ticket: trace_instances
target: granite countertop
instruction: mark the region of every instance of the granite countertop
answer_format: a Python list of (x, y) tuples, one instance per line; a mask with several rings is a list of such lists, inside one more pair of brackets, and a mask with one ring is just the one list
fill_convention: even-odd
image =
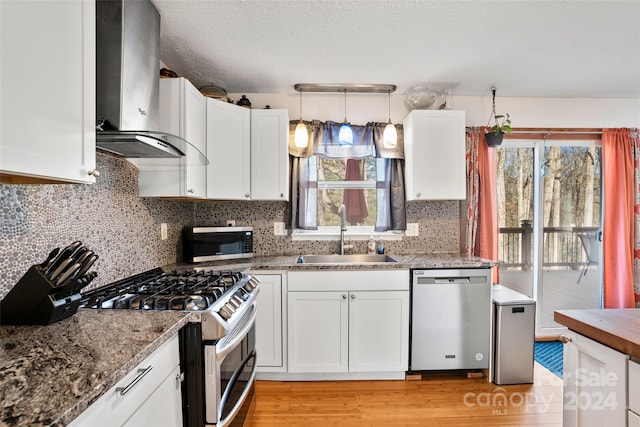
[(495, 266), (498, 262), (478, 257), (468, 257), (458, 254), (420, 254), (404, 255), (386, 254), (398, 262), (386, 262), (361, 264), (349, 263), (323, 264), (303, 264), (297, 262), (299, 255), (259, 256), (247, 259), (231, 260), (191, 264), (182, 262), (165, 266), (165, 270), (186, 268), (239, 269), (262, 270), (344, 270), (373, 269), (435, 269), (458, 268), (482, 268)]
[[(0, 326), (0, 426), (37, 426), (48, 425), (59, 426), (68, 424), (174, 334), (192, 318), (190, 313), (172, 311), (146, 312), (111, 310), (81, 310), (71, 317), (50, 325), (42, 326)], [(298, 255), (274, 256), (261, 256), (248, 259), (196, 264), (180, 263), (164, 266), (165, 270), (200, 267), (218, 269), (285, 270), (325, 270), (443, 268), (478, 268), (494, 266), (496, 262), (476, 257), (465, 257), (458, 254), (416, 255), (388, 255), (398, 261), (393, 263), (343, 264), (298, 264)]]
[(0, 326), (0, 425), (5, 426), (34, 426), (49, 425), (60, 426), (68, 424), (106, 391), (114, 385), (189, 321), (191, 314), (171, 311), (149, 312), (110, 310), (81, 310), (71, 317), (47, 326)]
[(554, 312), (554, 320), (559, 323), (578, 333), (625, 354), (629, 355), (636, 360), (640, 360), (640, 309), (585, 309), (583, 310), (559, 310)]

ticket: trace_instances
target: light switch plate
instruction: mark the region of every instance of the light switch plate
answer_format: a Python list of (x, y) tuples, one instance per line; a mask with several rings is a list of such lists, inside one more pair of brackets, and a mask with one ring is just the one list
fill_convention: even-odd
[(287, 234), (285, 222), (274, 222), (274, 235), (279, 236), (283, 236)]
[(161, 223), (160, 226), (161, 236), (161, 240), (165, 240), (168, 238), (167, 223)]
[(410, 237), (419, 236), (419, 224), (417, 223), (407, 223), (407, 228), (405, 233), (405, 237), (406, 236)]

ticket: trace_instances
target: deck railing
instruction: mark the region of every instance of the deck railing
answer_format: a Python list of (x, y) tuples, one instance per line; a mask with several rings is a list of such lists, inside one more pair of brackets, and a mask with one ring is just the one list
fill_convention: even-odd
[[(570, 269), (578, 269), (586, 265), (588, 261), (579, 237), (580, 234), (599, 232), (599, 227), (543, 227), (544, 238), (543, 267), (564, 267)], [(533, 230), (531, 222), (523, 221), (521, 227), (511, 227), (499, 228), (500, 267), (517, 268), (527, 271), (531, 269), (533, 248), (532, 234)]]

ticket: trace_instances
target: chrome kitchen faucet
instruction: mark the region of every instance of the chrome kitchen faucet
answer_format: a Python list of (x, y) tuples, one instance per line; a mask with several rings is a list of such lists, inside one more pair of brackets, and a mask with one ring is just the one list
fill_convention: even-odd
[(339, 208), (338, 212), (340, 216), (340, 255), (344, 255), (344, 249), (350, 249), (354, 246), (344, 244), (344, 234), (347, 230), (346, 223), (346, 208), (343, 203)]

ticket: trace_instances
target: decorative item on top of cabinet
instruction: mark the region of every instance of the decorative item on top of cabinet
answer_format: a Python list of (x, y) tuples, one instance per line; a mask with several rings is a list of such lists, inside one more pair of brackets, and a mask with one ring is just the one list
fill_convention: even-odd
[(160, 130), (172, 134), (179, 136), (190, 143), (186, 148), (186, 156), (178, 158), (162, 158), (138, 159), (139, 177), (139, 196), (147, 197), (205, 198), (206, 193), (206, 166), (202, 161), (202, 156), (206, 153), (205, 138), (205, 122), (206, 98), (186, 78), (160, 78), (160, 104), (159, 113)]
[(207, 153), (210, 162), (207, 168), (207, 198), (225, 200), (288, 200), (288, 111), (281, 109), (265, 109), (251, 110), (212, 99), (207, 99), (206, 128)]
[(404, 129), (406, 196), (407, 201), (424, 200), (464, 200), (466, 196), (465, 135), (465, 112), (461, 110), (414, 110), (403, 121)]
[(250, 101), (246, 96), (247, 95), (242, 95), (240, 100), (237, 101), (237, 105), (240, 106), (251, 109), (251, 105), (252, 105)]
[(2, 19), (2, 59), (0, 69), (3, 107), (0, 114), (0, 127), (2, 131), (2, 142), (0, 146), (0, 183), (94, 183), (96, 175), (95, 121), (96, 43), (95, 2), (54, 0), (40, 3), (36, 7), (33, 2), (0, 1), (0, 15)]

